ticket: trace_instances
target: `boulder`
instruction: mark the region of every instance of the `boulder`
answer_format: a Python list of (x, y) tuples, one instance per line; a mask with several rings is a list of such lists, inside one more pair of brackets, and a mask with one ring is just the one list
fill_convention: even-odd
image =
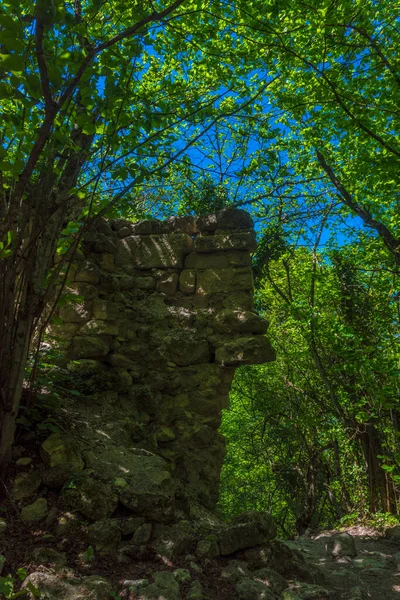
[(47, 516), (48, 512), (48, 507), (47, 502), (45, 498), (39, 498), (33, 503), (22, 508), (21, 513), (21, 517), (24, 522), (34, 522), (43, 520)]
[(206, 596), (203, 590), (203, 588), (200, 581), (196, 580), (192, 582), (192, 583), (187, 594), (187, 600), (205, 600)]
[(36, 491), (39, 487), (42, 481), (42, 476), (40, 472), (35, 470), (27, 472), (22, 472), (17, 474), (11, 489), (11, 495), (14, 500), (21, 500), (29, 497), (35, 494)]
[(260, 581), (270, 588), (272, 592), (278, 596), (287, 588), (287, 583), (285, 578), (276, 571), (270, 568), (263, 568), (253, 572), (252, 575), (253, 578)]
[(100, 520), (110, 517), (116, 508), (118, 503), (118, 497), (110, 485), (96, 480), (83, 473), (81, 477), (76, 477), (64, 486), (61, 497), (62, 501), (67, 508), (73, 511), (77, 511), (81, 513), (90, 520)]
[(70, 473), (82, 471), (84, 464), (79, 452), (77, 448), (73, 444), (70, 437), (68, 437), (58, 432), (52, 434), (42, 443), (41, 450), (41, 457), (47, 468), (52, 468), (59, 465), (63, 465), (67, 466)]
[(345, 532), (337, 534), (328, 537), (325, 543), (325, 549), (327, 554), (335, 558), (344, 557), (348, 557), (352, 558), (357, 556), (357, 552), (354, 539), (349, 533)]
[(216, 332), (224, 334), (231, 333), (244, 333), (262, 334), (267, 332), (268, 326), (268, 322), (258, 315), (250, 311), (243, 311), (226, 309), (216, 313), (211, 325)]
[(307, 584), (307, 583), (294, 582), (288, 589), (284, 590), (281, 596), (282, 600), (329, 600), (335, 596), (334, 593), (318, 585)]
[(197, 218), (196, 226), (199, 231), (204, 232), (204, 231), (211, 232), (215, 231), (217, 229), (229, 230), (242, 229), (252, 229), (254, 225), (251, 216), (246, 211), (234, 208), (228, 207), (214, 213)]
[(239, 550), (256, 546), (265, 543), (274, 537), (276, 533), (276, 528), (267, 514), (251, 511), (242, 514), (235, 518), (230, 525), (219, 531), (218, 535), (219, 539), (221, 555), (229, 555)]
[(228, 566), (224, 567), (221, 572), (221, 577), (228, 580), (232, 582), (237, 582), (243, 579), (252, 577), (251, 573), (246, 563), (242, 561), (235, 561), (230, 562)]
[(170, 559), (182, 553), (187, 552), (193, 542), (194, 536), (193, 530), (191, 524), (187, 521), (183, 520), (173, 525), (154, 525), (154, 538), (153, 545), (158, 554), (167, 558)]
[(193, 253), (188, 255), (185, 260), (185, 269), (192, 269), (196, 270), (205, 269), (221, 269), (235, 267), (247, 267), (251, 266), (251, 258), (249, 253), (245, 251), (231, 250), (232, 251), (203, 253)]
[(73, 339), (68, 354), (69, 358), (73, 359), (90, 358), (98, 358), (105, 357), (109, 350), (109, 343), (104, 339), (95, 335), (88, 335), (86, 336), (78, 336)]
[(149, 452), (141, 454), (135, 453), (135, 449), (130, 449), (119, 446), (109, 446), (103, 450), (99, 450), (95, 453), (87, 453), (86, 458), (88, 468), (93, 470), (107, 485), (115, 483), (116, 477), (121, 476), (126, 482), (126, 486), (118, 490), (120, 502), (127, 508), (140, 516), (146, 516), (151, 520), (160, 521), (169, 520), (174, 509), (174, 493), (172, 479), (166, 462), (160, 457)]
[(390, 540), (394, 542), (400, 542), (400, 525), (396, 525), (385, 530), (385, 537)]
[(196, 555), (202, 558), (213, 558), (220, 555), (220, 552), (217, 535), (210, 534), (205, 538), (200, 540), (197, 545), (196, 551)]
[(147, 544), (150, 540), (152, 533), (152, 523), (144, 523), (134, 532), (132, 540), (134, 544), (139, 546), (142, 545)]

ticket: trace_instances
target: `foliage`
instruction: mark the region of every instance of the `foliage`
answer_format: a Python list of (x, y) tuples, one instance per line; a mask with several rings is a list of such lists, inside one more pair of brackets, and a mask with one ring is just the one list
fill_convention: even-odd
[(228, 453), (222, 477), (221, 507), (228, 516), (241, 511), (243, 506), (263, 509), (273, 513), (283, 533), (287, 535), (296, 530), (302, 532), (307, 526), (332, 525), (349, 512), (364, 516), (381, 512), (396, 513), (399, 499), (398, 478), (400, 470), (397, 414), (399, 401), (398, 384), (398, 297), (393, 291), (394, 277), (389, 264), (375, 265), (376, 248), (349, 245), (320, 251), (291, 247), (286, 238), (281, 241), (267, 232), (257, 263), (260, 274), (257, 293), (258, 308), (270, 322), (269, 336), (278, 353), (276, 362), (266, 366), (242, 368), (236, 376), (231, 396), (231, 410), (224, 415), (222, 430), (228, 441)]
[(26, 588), (19, 591), (15, 591), (15, 587), (16, 583), (24, 581), (28, 574), (25, 568), (19, 568), (16, 572), (17, 579), (10, 574), (4, 577), (0, 575), (0, 592), (6, 600), (14, 600), (14, 599), (26, 596), (29, 592), (34, 598), (40, 598), (40, 593), (38, 589), (29, 581)]

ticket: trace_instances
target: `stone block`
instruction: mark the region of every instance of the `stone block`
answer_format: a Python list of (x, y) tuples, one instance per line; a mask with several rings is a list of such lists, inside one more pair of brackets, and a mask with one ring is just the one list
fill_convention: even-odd
[(185, 268), (190, 269), (200, 269), (238, 267), (247, 266), (251, 266), (251, 257), (249, 252), (236, 250), (230, 250), (232, 251), (201, 253), (193, 253), (188, 255), (185, 260)]
[(33, 471), (18, 473), (14, 481), (11, 491), (11, 495), (14, 500), (20, 500), (28, 498), (34, 494), (39, 487), (42, 481), (41, 474), (37, 470)]
[(210, 349), (207, 340), (195, 337), (188, 334), (189, 335), (172, 336), (167, 340), (167, 344), (165, 352), (165, 357), (179, 366), (185, 366), (210, 362)]
[(115, 270), (115, 262), (114, 255), (109, 253), (104, 253), (100, 255), (98, 263), (101, 269), (106, 272), (111, 273)]
[(154, 278), (152, 277), (139, 277), (135, 279), (137, 289), (150, 290), (155, 289), (156, 283)]
[(261, 334), (266, 333), (268, 326), (268, 322), (258, 315), (250, 311), (231, 310), (225, 309), (216, 314), (211, 324), (214, 330), (220, 333), (228, 333), (232, 332)]
[(179, 280), (179, 290), (186, 294), (191, 294), (195, 292), (196, 280), (196, 275), (195, 271), (189, 269), (185, 269), (180, 273)]
[(119, 328), (117, 323), (112, 321), (96, 320), (91, 320), (82, 326), (79, 333), (82, 335), (104, 335), (117, 336), (118, 334)]
[(115, 304), (109, 301), (102, 299), (94, 299), (92, 306), (92, 310), (94, 319), (107, 320), (113, 320), (119, 317), (119, 307)]
[(100, 279), (100, 271), (98, 267), (94, 263), (87, 261), (79, 264), (79, 266), (74, 276), (74, 281), (77, 282), (92, 284), (94, 285), (98, 283)]
[(100, 254), (107, 253), (111, 254), (115, 254), (116, 250), (116, 244), (109, 238), (105, 237), (105, 238), (97, 240), (94, 244), (93, 247), (93, 252)]
[(220, 531), (218, 535), (221, 554), (224, 556), (232, 554), (237, 551), (242, 549), (249, 548), (262, 544), (268, 540), (268, 536), (258, 527), (257, 523), (251, 522), (247, 523), (240, 523), (229, 525)]
[(253, 253), (256, 250), (257, 246), (255, 234), (253, 231), (242, 231), (242, 232), (203, 236), (196, 236), (194, 243), (194, 248), (195, 252), (204, 253), (209, 253), (228, 250), (246, 250)]
[(215, 231), (217, 229), (231, 230), (240, 229), (252, 229), (254, 225), (251, 217), (247, 212), (239, 209), (231, 208), (226, 208), (212, 214), (206, 215), (197, 219), (197, 227), (199, 231), (204, 232), (204, 231), (211, 232)]
[(95, 335), (91, 335), (89, 336), (78, 336), (73, 339), (68, 354), (69, 358), (73, 359), (88, 358), (100, 358), (106, 356), (109, 350), (109, 344), (103, 339)]
[(48, 512), (48, 507), (47, 502), (45, 498), (39, 498), (33, 503), (22, 508), (21, 513), (21, 517), (24, 522), (34, 522), (43, 520), (47, 516)]
[(59, 315), (62, 320), (66, 323), (75, 323), (80, 324), (84, 323), (90, 319), (91, 313), (86, 303), (70, 303), (66, 305), (61, 307), (59, 311)]
[(198, 231), (196, 223), (196, 218), (193, 216), (174, 216), (168, 218), (161, 223), (161, 229), (162, 233), (167, 233), (180, 232), (185, 233), (189, 235), (193, 235)]
[(246, 364), (263, 364), (275, 360), (276, 357), (275, 352), (267, 338), (263, 336), (255, 336), (251, 337), (243, 337), (237, 338), (222, 345), (216, 349), (215, 358), (216, 362), (228, 366), (238, 366)]
[(243, 268), (211, 269), (197, 272), (197, 277), (196, 294), (201, 295), (214, 294), (223, 292), (227, 292), (241, 290), (252, 290), (254, 285), (252, 271), (250, 267), (241, 267)]
[(157, 282), (156, 289), (161, 293), (171, 296), (175, 294), (177, 289), (179, 277), (178, 273), (174, 272), (166, 272), (162, 273)]
[(171, 234), (151, 235), (145, 236), (133, 235), (120, 240), (117, 244), (116, 266), (133, 266), (140, 269), (163, 268), (182, 268), (183, 264), (184, 258), (192, 249), (193, 241), (187, 234), (181, 233)]

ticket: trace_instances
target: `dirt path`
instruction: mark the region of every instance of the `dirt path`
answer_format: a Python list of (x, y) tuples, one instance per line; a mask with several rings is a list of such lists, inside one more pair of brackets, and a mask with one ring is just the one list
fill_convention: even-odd
[[(326, 582), (323, 587), (334, 590), (339, 599), (361, 600), (400, 600), (400, 541), (390, 541), (375, 529), (358, 526), (344, 530), (354, 537), (358, 554), (354, 559), (343, 558), (334, 560), (325, 553), (325, 544), (328, 536), (341, 532), (335, 531), (326, 531), (316, 536), (307, 537), (303, 536), (292, 542), (284, 542), (291, 548), (299, 550), (307, 561), (317, 566), (323, 571)], [(361, 588), (362, 594), (353, 589), (357, 587)]]

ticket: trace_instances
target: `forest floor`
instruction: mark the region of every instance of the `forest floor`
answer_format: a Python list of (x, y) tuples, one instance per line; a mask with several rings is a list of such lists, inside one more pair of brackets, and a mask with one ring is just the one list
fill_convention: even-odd
[[(317, 566), (321, 569), (325, 577), (324, 587), (333, 591), (341, 598), (345, 598), (350, 591), (356, 587), (363, 589), (363, 594), (360, 599), (365, 597), (369, 600), (400, 600), (400, 540), (394, 541), (389, 540), (376, 528), (356, 526), (339, 531), (324, 531), (318, 535), (308, 537), (302, 536), (294, 541), (284, 541), (288, 546), (301, 552), (307, 562)], [(325, 551), (326, 538), (330, 535), (345, 531), (354, 537), (358, 554), (354, 559), (347, 558), (335, 559), (328, 557)], [(349, 598), (356, 598), (351, 592)]]

